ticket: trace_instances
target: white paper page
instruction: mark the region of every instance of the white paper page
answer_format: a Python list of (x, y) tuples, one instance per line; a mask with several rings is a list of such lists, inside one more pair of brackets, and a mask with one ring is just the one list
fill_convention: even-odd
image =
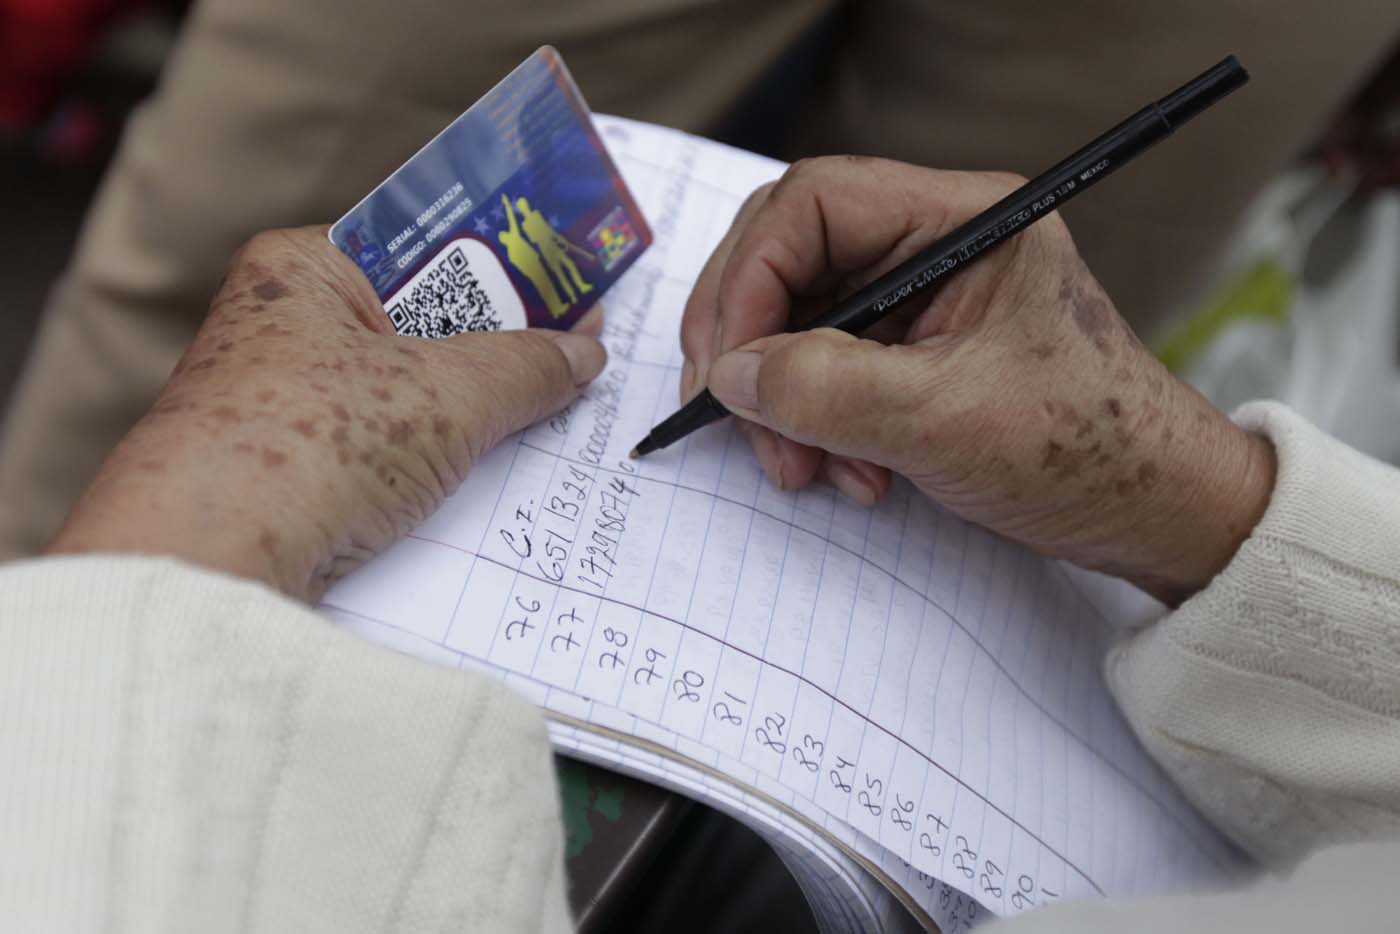
[(942, 880), (1001, 915), (1063, 898), (1183, 889), (1236, 871), (1238, 856), (1201, 820), (1139, 747), (1113, 705), (1100, 676), (1105, 598), (1051, 563), (941, 511), (901, 482), (875, 510), (858, 507), (823, 487), (785, 494), (765, 482), (748, 448), (726, 422), (637, 463), (625, 453), (677, 403), (679, 320), (691, 284), (748, 191), (780, 173), (782, 165), (657, 127), (599, 117), (606, 140), (656, 234), (656, 244), (607, 296), (609, 367), (572, 409), (507, 441), (476, 465), (462, 490), (410, 537), (334, 588), (325, 601), (337, 617), (377, 638), (445, 662), (493, 671), (549, 709), (647, 740), (754, 789), (819, 827), (905, 888), (935, 919), (946, 918), (955, 894), (932, 881)]

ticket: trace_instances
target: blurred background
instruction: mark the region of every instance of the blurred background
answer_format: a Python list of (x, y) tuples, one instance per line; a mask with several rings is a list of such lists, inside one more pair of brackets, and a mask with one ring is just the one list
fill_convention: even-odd
[[(945, 167), (1036, 172), (1119, 118), (1234, 51), (1255, 75), (1250, 88), (1068, 214), (1072, 231), (1121, 310), (1164, 359), (1226, 409), (1253, 397), (1279, 397), (1343, 440), (1395, 464), (1400, 454), (1400, 3), (1185, 3), (1158, 10), (1114, 0), (1047, 5), (1026, 0), (962, 11), (936, 2), (658, 0), (531, 4), (530, 23), (496, 5), (418, 0), (381, 9), (308, 0), (285, 6), (248, 0), (0, 0), (0, 403), (11, 413), (0, 425), (0, 559), (40, 548), (110, 446), (144, 409), (195, 328), (230, 251), (259, 228), (332, 220), (540, 43), (556, 44), (594, 108), (681, 127), (780, 158), (857, 150)], [(810, 914), (782, 867), (753, 835), (701, 807), (615, 775), (561, 762), (575, 908), (586, 931), (661, 926), (678, 930), (810, 929)]]

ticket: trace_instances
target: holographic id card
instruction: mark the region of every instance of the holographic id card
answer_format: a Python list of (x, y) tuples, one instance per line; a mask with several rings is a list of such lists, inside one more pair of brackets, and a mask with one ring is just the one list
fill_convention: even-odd
[(652, 234), (593, 126), (586, 105), (556, 51), (543, 46), (392, 174), (330, 229), (330, 240), (360, 266), (375, 288), (397, 333), (438, 338), (462, 332), (537, 327), (570, 328), (650, 245)]

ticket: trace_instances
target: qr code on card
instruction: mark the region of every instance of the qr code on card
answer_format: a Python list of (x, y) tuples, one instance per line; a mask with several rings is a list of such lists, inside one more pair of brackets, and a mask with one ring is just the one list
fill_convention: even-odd
[(394, 294), (385, 310), (399, 335), (438, 338), (465, 332), (501, 330), (502, 323), (488, 296), (473, 273), (461, 246), (455, 246), (442, 254), (416, 274), (407, 286)]

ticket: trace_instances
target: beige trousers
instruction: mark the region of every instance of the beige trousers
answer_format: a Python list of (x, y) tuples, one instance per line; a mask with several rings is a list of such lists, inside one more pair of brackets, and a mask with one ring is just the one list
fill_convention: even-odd
[[(775, 114), (800, 113), (788, 155), (836, 151), (876, 153), (944, 167), (1040, 170), (1139, 105), (1234, 51), (1253, 72), (1254, 83), (1067, 213), (1082, 249), (1129, 319), (1146, 327), (1192, 279), (1259, 184), (1301, 149), (1400, 31), (1400, 4), (1392, 0), (1179, 0), (1170, 4), (1137, 0), (1015, 0), (972, 4), (941, 0), (820, 0), (396, 0), (205, 0), (195, 9), (156, 93), (132, 119), (68, 269), (54, 291), (0, 437), (0, 558), (41, 549), (107, 452), (147, 407), (201, 318), (228, 257), (241, 241), (262, 228), (333, 220), (540, 43), (558, 46), (593, 108), (700, 131), (713, 130), (750, 91)], [(819, 73), (797, 100), (789, 89), (762, 101), (774, 64), (814, 24), (838, 15)]]

